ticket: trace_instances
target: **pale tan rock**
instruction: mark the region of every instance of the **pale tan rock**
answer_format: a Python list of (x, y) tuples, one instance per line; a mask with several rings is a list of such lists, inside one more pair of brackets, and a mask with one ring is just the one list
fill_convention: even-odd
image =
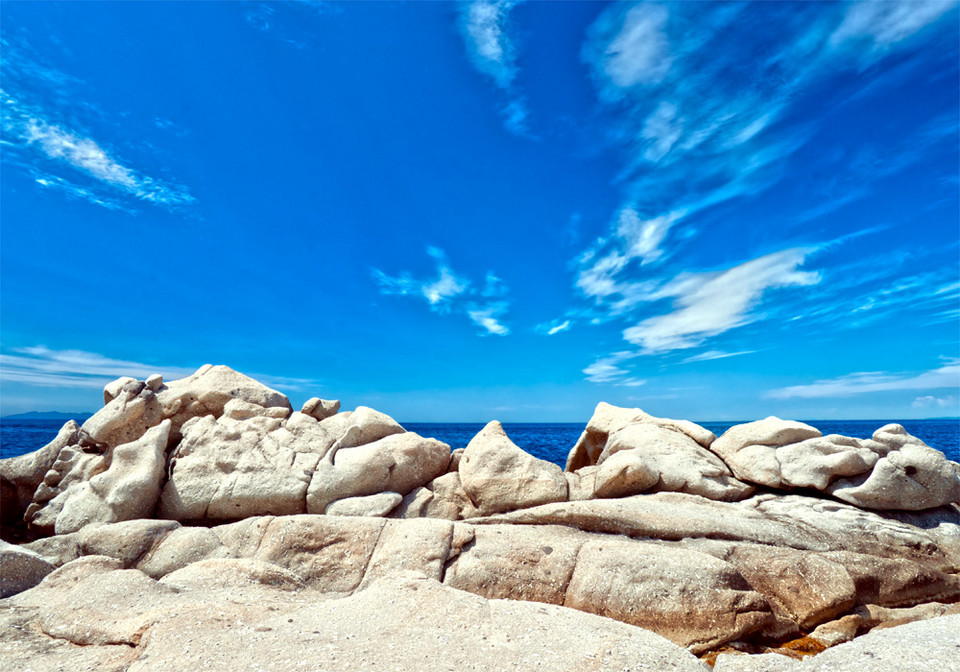
[[(729, 459), (748, 446), (782, 446), (822, 436), (821, 432), (813, 427), (799, 422), (782, 420), (773, 415), (766, 419), (733, 426), (711, 444), (710, 449), (730, 465)], [(735, 468), (733, 474), (738, 475)]]
[[(332, 447), (318, 463), (312, 475), (306, 495), (306, 510), (310, 513), (322, 513), (329, 504), (339, 499), (375, 494), (387, 491), (404, 495), (445, 473), (450, 457), (449, 446), (434, 439), (423, 438), (412, 432), (386, 436), (369, 444), (352, 447), (345, 445)], [(352, 430), (348, 430), (346, 436), (350, 436)]]
[(731, 564), (699, 552), (633, 541), (611, 538), (588, 541), (579, 551), (574, 572), (566, 592), (565, 605), (650, 629), (695, 653), (700, 653), (760, 629), (773, 618), (768, 602), (751, 588)]
[(791, 658), (777, 653), (756, 654), (734, 654), (724, 653), (717, 656), (715, 664), (713, 668), (714, 672), (799, 672), (804, 669), (800, 661)]
[[(575, 472), (565, 471), (564, 476), (567, 481), (568, 489), (568, 501), (582, 501), (592, 499), (596, 497), (597, 488), (596, 481), (597, 472), (599, 468), (594, 465), (582, 467)], [(616, 462), (608, 469), (618, 466)]]
[(312, 397), (303, 404), (301, 412), (314, 418), (319, 421), (323, 420), (338, 413), (341, 405), (339, 400), (324, 400), (317, 397)]
[(257, 515), (305, 513), (307, 489), (314, 471), (323, 454), (337, 439), (310, 416), (294, 413), (288, 422), (268, 414), (250, 415), (249, 402), (233, 400), (225, 404), (223, 416), (215, 418), (211, 415), (189, 421), (182, 426), (183, 439), (170, 458), (170, 476), (162, 492), (160, 516), (177, 520), (234, 520)]
[(110, 449), (137, 440), (149, 429), (158, 425), (165, 417), (164, 408), (156, 394), (141, 381), (132, 381), (125, 383), (116, 396), (95, 414), (85, 421), (81, 427), (79, 442), (86, 449), (100, 453), (104, 453)]
[(159, 581), (162, 585), (180, 589), (208, 590), (212, 588), (233, 590), (246, 588), (253, 584), (259, 584), (283, 591), (297, 591), (306, 588), (306, 584), (294, 573), (283, 569), (274, 564), (246, 559), (220, 558), (200, 560), (166, 575)]
[(742, 480), (773, 488), (784, 489), (807, 488), (825, 491), (830, 484), (841, 478), (869, 472), (879, 458), (877, 454), (870, 446), (873, 442), (836, 435), (815, 437), (783, 445), (749, 444), (727, 453), (724, 458), (731, 470)]
[[(381, 439), (406, 432), (394, 419), (385, 414), (360, 405), (350, 416), (350, 424), (338, 441), (337, 448), (349, 448), (373, 443)], [(449, 446), (446, 451), (449, 455)]]
[(49, 591), (62, 588), (70, 589), (78, 582), (90, 576), (120, 570), (125, 568), (120, 560), (105, 555), (87, 555), (69, 562), (50, 573), (45, 579), (43, 585), (43, 591)]
[(226, 366), (204, 365), (189, 377), (168, 382), (156, 395), (163, 409), (163, 417), (172, 419), (171, 444), (180, 440), (180, 428), (191, 418), (211, 415), (218, 417), (223, 414), (224, 406), (233, 398), (263, 407), (275, 407), (292, 410), (289, 400), (286, 396)]
[[(44, 480), (56, 461), (62, 449), (68, 446), (76, 445), (79, 439), (79, 426), (75, 421), (71, 420), (64, 424), (54, 439), (44, 447), (34, 452), (7, 459), (0, 460), (0, 515), (4, 523), (18, 523), (22, 520), (27, 509), (33, 501), (35, 491)], [(62, 477), (59, 471), (49, 477), (59, 483)]]
[(609, 435), (629, 425), (639, 423), (649, 423), (677, 430), (685, 434), (704, 447), (708, 447), (716, 437), (713, 433), (694, 423), (684, 420), (676, 420), (654, 417), (637, 408), (622, 408), (613, 406), (601, 401), (596, 408), (582, 435), (568, 456), (565, 471), (571, 472), (596, 463), (606, 444)]
[(869, 554), (838, 550), (823, 554), (826, 558), (844, 566), (856, 585), (858, 604), (870, 604), (886, 607), (907, 607), (923, 602), (952, 602), (960, 599), (960, 577), (953, 572), (953, 566), (930, 561), (923, 557), (922, 551), (912, 558), (898, 557), (886, 557), (880, 552)]
[(925, 530), (838, 502), (796, 495), (761, 495), (736, 503), (719, 502), (692, 495), (663, 492), (618, 499), (606, 499), (549, 504), (473, 520), (479, 524), (556, 524), (573, 526), (586, 531), (674, 541), (688, 541), (694, 539), (724, 539), (823, 552), (841, 550), (887, 558), (902, 559), (918, 563), (917, 568), (951, 564), (956, 551), (940, 548), (942, 542)]
[(860, 440), (838, 435), (830, 435), (809, 439), (775, 449), (775, 456), (780, 466), (780, 483), (764, 483), (772, 487), (809, 488), (825, 491), (830, 484), (839, 478), (859, 475), (872, 469), (878, 460), (878, 455)]
[(951, 615), (920, 621), (886, 629), (875, 630), (852, 641), (835, 646), (805, 661), (799, 669), (805, 672), (833, 672), (849, 670), (859, 672), (902, 672), (916, 670), (935, 670), (939, 672), (960, 672), (960, 658), (956, 655), (960, 647), (960, 615)]
[(108, 404), (116, 398), (127, 384), (136, 382), (135, 378), (127, 376), (123, 376), (105, 385), (103, 392), (104, 406)]
[(458, 520), (479, 515), (477, 510), (463, 489), (458, 472), (454, 471), (441, 475), (423, 486), (416, 488), (404, 497), (402, 502), (391, 515), (398, 518), (437, 518), (451, 520)]
[(857, 636), (858, 631), (863, 624), (861, 616), (854, 614), (849, 614), (838, 619), (820, 624), (809, 634), (810, 638), (829, 648), (838, 644), (850, 641)]
[[(604, 449), (597, 460), (596, 485), (598, 497), (619, 497), (633, 495), (647, 490), (684, 492), (724, 501), (742, 500), (754, 492), (754, 488), (737, 480), (721, 459), (679, 430), (651, 422), (631, 424), (609, 435)], [(607, 462), (626, 452), (631, 453), (631, 458), (620, 456), (619, 460), (629, 460), (629, 468), (623, 469), (628, 463), (618, 464), (614, 471), (607, 467)]]
[(167, 531), (139, 556), (135, 567), (152, 578), (157, 579), (195, 563), (204, 560), (229, 557), (230, 552), (221, 542), (214, 531), (205, 527), (177, 527)]
[(854, 478), (839, 479), (828, 488), (828, 492), (835, 497), (858, 507), (883, 510), (888, 509), (923, 510), (960, 502), (960, 475), (944, 454), (923, 444), (920, 440), (890, 428), (904, 429), (897, 424), (880, 429), (874, 436), (875, 441), (886, 443), (892, 449), (875, 464), (870, 472)]
[[(600, 498), (615, 498), (639, 494), (654, 487), (661, 480), (655, 464), (650, 464), (638, 450), (622, 450), (613, 454), (595, 469), (593, 495)], [(633, 425), (632, 427), (643, 427), (643, 425)]]
[(499, 422), (493, 421), (487, 425), (469, 443), (461, 459), (459, 467), (460, 480), (466, 493), (482, 515), (490, 514), (565, 500), (567, 496), (567, 483), (562, 471), (557, 465), (535, 458), (518, 447), (509, 439)]
[(327, 506), (324, 513), (328, 515), (343, 516), (362, 516), (385, 517), (402, 501), (403, 496), (395, 492), (382, 492), (377, 494), (340, 499), (333, 502)]
[(588, 537), (582, 533), (562, 527), (532, 527), (501, 525), (476, 527), (472, 540), (456, 558), (448, 563), (443, 581), (446, 585), (490, 598), (500, 598), (562, 604), (577, 561), (577, 554)]
[(383, 527), (359, 588), (363, 589), (378, 579), (390, 576), (418, 576), (439, 581), (443, 579), (446, 563), (450, 554), (454, 531), (454, 523), (443, 520), (418, 519), (414, 520), (391, 520)]
[(181, 528), (178, 522), (165, 520), (140, 519), (110, 524), (90, 525), (72, 535), (57, 535), (72, 537), (77, 545), (77, 556), (96, 555), (112, 557), (120, 560), (125, 568), (134, 567), (143, 560), (171, 534)]
[(24, 519), (30, 527), (43, 533), (53, 534), (57, 518), (61, 511), (66, 498), (60, 496), (69, 489), (85, 482), (95, 475), (104, 471), (109, 467), (111, 456), (109, 452), (105, 454), (85, 452), (79, 445), (68, 445), (61, 449), (56, 460), (34, 493), (33, 500), (24, 514)]
[(294, 573), (310, 586), (324, 592), (351, 592), (359, 586), (386, 521), (381, 518), (354, 518), (312, 515), (294, 515), (290, 516), (254, 518), (214, 529), (233, 557), (243, 558), (272, 563)]
[(459, 472), (459, 467), (460, 461), (465, 450), (465, 448), (459, 448), (451, 451), (451, 458), (450, 463), (448, 466), (448, 472)]
[(855, 613), (861, 620), (862, 625), (867, 628), (884, 627), (895, 627), (906, 623), (938, 617), (946, 614), (952, 605), (936, 602), (930, 602), (907, 608), (891, 608), (870, 604), (859, 607)]
[(732, 563), (753, 589), (765, 597), (775, 609), (785, 614), (801, 628), (805, 630), (845, 612), (852, 608), (857, 602), (856, 586), (844, 565), (815, 553), (788, 549), (782, 549), (743, 544), (736, 547), (731, 557)]
[[(12, 651), (7, 660), (17, 669), (44, 664), (49, 671), (78, 660), (75, 651), (83, 648), (86, 661), (104, 662), (97, 654), (119, 648), (99, 643), (116, 639), (138, 647), (125, 661), (128, 672), (193, 672), (207, 665), (221, 669), (297, 670), (321, 666), (327, 672), (352, 672), (358, 669), (409, 670), (479, 670), (523, 672), (561, 667), (572, 672), (621, 672), (624, 668), (677, 672), (703, 672), (704, 668), (690, 653), (653, 634), (634, 627), (557, 606), (485, 599), (424, 579), (384, 579), (351, 597), (327, 601), (309, 590), (234, 581), (235, 587), (204, 587), (202, 582), (186, 582), (178, 586), (153, 581), (126, 571), (89, 576), (72, 590), (73, 603), (52, 594), (37, 602), (31, 617), (21, 617), (20, 639), (29, 641), (31, 651), (42, 650), (48, 655), (24, 657), (23, 648)], [(35, 622), (44, 630), (86, 645), (72, 648), (40, 647)], [(242, 577), (250, 568), (221, 561), (224, 572)]]
[(49, 574), (55, 570), (54, 566), (34, 551), (13, 545), (0, 540), (0, 599), (12, 596), (34, 587), (38, 584)]
[(119, 445), (111, 450), (111, 458), (107, 469), (65, 489), (53, 500), (59, 508), (54, 525), (55, 531), (59, 534), (74, 532), (91, 523), (108, 523), (152, 516), (159, 499), (165, 466), (165, 451), (171, 423), (165, 421), (150, 429), (138, 439), (130, 443)]
[(163, 378), (161, 374), (154, 374), (145, 379), (146, 387), (150, 389), (154, 392), (158, 392), (163, 386)]

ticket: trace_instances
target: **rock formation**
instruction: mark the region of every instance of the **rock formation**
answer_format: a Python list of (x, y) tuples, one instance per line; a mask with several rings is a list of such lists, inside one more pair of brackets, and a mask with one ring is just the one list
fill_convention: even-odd
[(894, 424), (879, 429), (870, 440), (824, 435), (809, 425), (772, 418), (733, 427), (719, 438), (696, 424), (600, 404), (568, 458), (566, 471), (516, 447), (498, 422), (489, 423), (462, 451), (407, 431), (388, 416), (366, 407), (341, 412), (339, 402), (312, 398), (296, 413), (285, 396), (225, 367), (205, 367), (181, 381), (119, 379), (105, 386), (103, 409), (80, 427), (69, 422), (51, 443), (32, 454), (0, 461), (4, 529), (10, 541), (0, 547), (0, 652), (17, 667), (36, 669), (195, 669), (201, 660), (292, 670), (302, 661), (322, 661), (324, 669), (371, 667), (522, 669), (526, 668), (704, 670), (694, 653), (726, 670), (793, 669), (793, 657), (830, 648), (800, 669), (901, 669), (908, 631), (940, 638), (928, 645), (932, 657), (955, 654), (960, 583), (960, 479), (959, 467)]

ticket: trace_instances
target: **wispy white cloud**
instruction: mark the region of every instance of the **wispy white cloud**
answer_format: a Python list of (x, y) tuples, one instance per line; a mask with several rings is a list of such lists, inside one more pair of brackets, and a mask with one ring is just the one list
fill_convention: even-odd
[(958, 404), (956, 397), (952, 395), (940, 398), (934, 396), (928, 395), (918, 397), (910, 404), (914, 408), (957, 408)]
[(690, 363), (704, 361), (708, 361), (733, 357), (749, 354), (756, 352), (755, 350), (748, 350), (732, 352), (727, 352), (714, 350), (710, 350), (699, 354), (685, 358), (681, 363)]
[[(56, 117), (64, 111), (59, 108), (66, 106), (64, 88), (77, 85), (74, 80), (47, 67), (38, 65), (25, 50), (13, 47), (8, 50), (2, 61), (5, 73), (5, 89), (0, 92), (2, 130), (5, 160), (28, 171), (39, 185), (59, 189), (71, 195), (108, 208), (130, 210), (125, 202), (147, 202), (166, 207), (189, 205), (195, 200), (183, 186), (147, 175), (100, 142)], [(81, 105), (75, 101), (68, 101), (71, 107)], [(48, 91), (45, 96), (37, 91)], [(4, 47), (11, 47), (5, 40)]]
[(765, 397), (774, 399), (846, 397), (877, 392), (913, 390), (932, 390), (950, 388), (960, 388), (960, 364), (955, 360), (948, 360), (942, 366), (925, 372), (915, 373), (859, 372), (832, 379), (820, 380), (810, 384), (787, 387), (766, 392)]
[(624, 362), (637, 357), (639, 353), (628, 351), (620, 351), (598, 359), (582, 371), (590, 382), (620, 386), (635, 387), (645, 384), (645, 380), (634, 377), (629, 369), (623, 366)]
[(506, 335), (510, 333), (510, 329), (502, 324), (498, 319), (508, 310), (508, 304), (505, 302), (494, 302), (481, 307), (477, 307), (472, 309), (468, 308), (467, 313), (468, 317), (476, 324), (486, 330), (486, 334), (502, 335)]
[(939, 19), (958, 4), (957, 0), (862, 0), (852, 4), (840, 24), (830, 37), (831, 44), (835, 45), (849, 41), (868, 40), (876, 50), (885, 49), (912, 36)]
[(445, 252), (438, 247), (427, 247), (427, 253), (435, 260), (435, 277), (416, 278), (407, 271), (393, 277), (379, 269), (371, 269), (371, 273), (382, 294), (413, 296), (424, 299), (432, 311), (444, 314), (453, 312), (465, 314), (482, 329), (482, 334), (508, 335), (510, 330), (500, 321), (509, 309), (509, 302), (504, 299), (508, 292), (506, 284), (492, 271), (487, 271), (482, 285), (475, 283), (454, 271)]
[(507, 94), (507, 102), (499, 109), (505, 128), (513, 134), (523, 137), (532, 138), (529, 122), (530, 112), (525, 99), (515, 88), (514, 83), (518, 72), (517, 61), (517, 49), (508, 29), (510, 11), (522, 0), (474, 0), (460, 4), (459, 24), (469, 59), (477, 71), (489, 77), (497, 87)]
[(470, 282), (465, 278), (458, 276), (450, 267), (445, 251), (435, 247), (428, 247), (427, 252), (436, 262), (436, 278), (415, 279), (407, 272), (397, 276), (391, 276), (378, 269), (373, 269), (372, 274), (379, 285), (381, 294), (418, 295), (427, 301), (432, 310), (439, 312), (449, 312), (452, 301), (469, 290)]
[(500, 88), (508, 88), (516, 75), (516, 55), (514, 46), (506, 31), (506, 21), (511, 10), (517, 3), (513, 0), (475, 0), (461, 6), (460, 24), (470, 59), (477, 70), (491, 77)]
[(672, 298), (674, 308), (671, 312), (646, 319), (624, 331), (623, 335), (626, 340), (641, 347), (643, 352), (649, 354), (694, 347), (711, 337), (756, 320), (761, 316), (753, 311), (766, 291), (789, 286), (806, 286), (818, 283), (821, 277), (817, 272), (803, 271), (799, 269), (810, 250), (797, 248), (766, 255), (723, 271), (706, 273), (684, 273), (657, 290), (652, 298)]
[(549, 336), (568, 331), (574, 326), (575, 322), (568, 316), (556, 319), (548, 322), (536, 325), (534, 331), (539, 334)]
[[(97, 353), (79, 350), (54, 350), (41, 345), (13, 349), (0, 355), (0, 378), (5, 382), (13, 382), (39, 387), (59, 387), (89, 389), (101, 389), (105, 384), (122, 376), (130, 376), (141, 379), (157, 373), (162, 374), (165, 380), (173, 380), (189, 376), (195, 372), (196, 368), (145, 363), (136, 361), (111, 358)], [(317, 387), (317, 380), (242, 372), (267, 385), (289, 390)]]
[[(843, 70), (853, 71), (862, 66), (863, 39), (876, 60), (907, 43), (907, 38), (944, 17), (955, 2), (918, 7), (916, 15), (908, 16), (912, 2), (896, 0), (891, 2), (811, 3), (787, 6), (774, 3), (619, 3), (605, 9), (590, 28), (581, 55), (593, 74), (599, 95), (616, 123), (609, 137), (625, 154), (619, 179), (623, 203), (611, 220), (609, 232), (594, 242), (577, 260), (575, 285), (580, 295), (591, 301), (595, 321), (641, 314), (644, 319), (624, 331), (624, 337), (647, 355), (694, 347), (723, 332), (763, 318), (762, 302), (772, 288), (814, 285), (823, 277), (818, 271), (798, 269), (811, 250), (791, 249), (746, 261), (723, 272), (687, 273), (671, 279), (663, 270), (689, 240), (707, 208), (761, 193), (779, 181), (789, 160), (816, 133), (815, 123), (796, 121), (796, 102), (809, 87)], [(898, 152), (894, 160), (868, 163), (855, 189), (838, 191), (848, 203), (867, 194), (866, 182), (893, 174), (939, 143), (947, 130), (955, 137), (956, 121), (933, 124), (926, 137), (917, 138), (915, 151)], [(649, 317), (651, 303), (672, 298), (672, 311)], [(806, 221), (840, 206), (840, 202), (805, 214)]]
[[(669, 13), (665, 6), (643, 3), (632, 7), (625, 12), (619, 22), (619, 28), (611, 39), (607, 34), (612, 25), (602, 19), (591, 28), (597, 38), (588, 42), (588, 59), (594, 62), (617, 89), (629, 88), (641, 84), (654, 84), (662, 81), (669, 71), (672, 61), (665, 29)], [(605, 90), (613, 97), (618, 97), (616, 89)]]

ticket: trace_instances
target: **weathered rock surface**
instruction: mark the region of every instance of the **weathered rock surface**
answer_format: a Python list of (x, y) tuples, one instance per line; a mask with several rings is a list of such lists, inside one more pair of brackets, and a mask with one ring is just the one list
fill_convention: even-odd
[(710, 449), (727, 462), (742, 450), (751, 446), (782, 446), (822, 436), (821, 432), (815, 428), (800, 422), (782, 420), (773, 415), (766, 419), (733, 426), (722, 435), (710, 444)]
[[(366, 407), (339, 413), (339, 403), (313, 398), (295, 413), (285, 396), (225, 367), (205, 367), (183, 381), (117, 379), (104, 388), (105, 408), (81, 428), (68, 424), (55, 441), (34, 455), (1, 462), (5, 532), (22, 516), (32, 528), (14, 530), (17, 539), (53, 534), (24, 545), (0, 547), (2, 589), (15, 597), (0, 602), (0, 656), (33, 668), (150, 669), (151, 665), (195, 667), (194, 650), (237, 665), (232, 651), (271, 649), (254, 663), (285, 670), (311, 652), (324, 669), (338, 669), (340, 651), (352, 666), (405, 664), (426, 653), (474, 648), (464, 664), (490, 669), (490, 652), (503, 645), (504, 660), (565, 669), (644, 666), (637, 649), (619, 659), (620, 646), (646, 627), (693, 652), (743, 651), (811, 654), (876, 628), (896, 631), (906, 621), (947, 617), (960, 599), (960, 514), (957, 466), (895, 425), (883, 427), (868, 440), (822, 435), (814, 427), (773, 418), (732, 428), (719, 439), (701, 426), (601, 404), (569, 457), (567, 471), (523, 452), (493, 421), (462, 450), (406, 431), (390, 417)], [(570, 659), (592, 624), (603, 623), (602, 648)], [(762, 665), (764, 657), (727, 656), (724, 665)], [(358, 629), (355, 612), (376, 609)], [(451, 605), (467, 610), (440, 622)], [(669, 670), (673, 657), (650, 662)], [(596, 622), (583, 611), (616, 619)], [(414, 637), (409, 647), (393, 638)]]
[[(391, 434), (365, 445), (335, 446), (321, 459), (313, 473), (306, 496), (306, 511), (312, 513), (322, 513), (330, 503), (339, 499), (376, 494), (387, 491), (405, 495), (446, 472), (450, 457), (449, 446), (437, 440), (424, 438), (413, 432), (406, 432), (401, 434)], [(349, 429), (346, 436), (352, 436)]]
[[(353, 596), (330, 600), (289, 582), (284, 575), (237, 561), (219, 561), (219, 566), (195, 569), (199, 563), (157, 582), (134, 570), (105, 570), (80, 576), (70, 588), (40, 588), (15, 598), (0, 614), (4, 626), (21, 623), (18, 647), (4, 642), (3, 656), (13, 667), (48, 671), (83, 662), (104, 669), (192, 671), (211, 664), (218, 669), (292, 670), (319, 666), (329, 671), (368, 669), (543, 670), (561, 665), (567, 670), (616, 671), (637, 666), (672, 672), (702, 672), (705, 668), (690, 653), (653, 634), (631, 626), (557, 606), (489, 599), (451, 589), (429, 579), (396, 578), (380, 580)], [(82, 647), (58, 645), (62, 641), (80, 643)]]
[(35, 586), (46, 576), (54, 570), (54, 566), (35, 552), (0, 540), (0, 598), (5, 598), (25, 591)]
[(675, 429), (685, 434), (704, 447), (708, 447), (716, 437), (712, 432), (692, 422), (684, 420), (676, 420), (654, 417), (639, 409), (622, 408), (613, 406), (601, 401), (596, 408), (583, 433), (576, 444), (569, 453), (566, 464), (566, 471), (570, 472), (579, 470), (583, 467), (596, 464), (607, 442), (609, 435), (631, 424), (648, 423)]
[(339, 499), (326, 506), (325, 515), (385, 517), (402, 501), (403, 496), (395, 492), (382, 492), (377, 494)]
[(459, 466), (460, 479), (464, 490), (481, 515), (484, 515), (566, 500), (567, 496), (567, 483), (560, 468), (554, 464), (535, 458), (519, 448), (509, 439), (499, 422), (490, 423), (471, 440), (461, 458)]
[(753, 590), (731, 564), (699, 552), (626, 540), (590, 540), (580, 550), (564, 604), (579, 609), (654, 630), (672, 641), (698, 653), (757, 630), (772, 620), (771, 608), (764, 598)]
[(801, 628), (806, 629), (851, 609), (857, 602), (856, 586), (844, 565), (820, 554), (786, 548), (774, 548), (743, 544), (735, 547), (730, 560), (753, 589), (758, 591), (773, 605), (775, 610), (782, 613)]
[(810, 488), (825, 492), (839, 499), (862, 508), (881, 510), (919, 510), (930, 509), (960, 501), (960, 476), (953, 464), (939, 451), (931, 449), (918, 439), (909, 435), (901, 425), (888, 425), (877, 430), (869, 441), (836, 435), (822, 436), (818, 430), (808, 425), (770, 417), (764, 420), (735, 426), (711, 444), (710, 449), (724, 460), (738, 479), (778, 489)]
[(76, 445), (79, 440), (79, 426), (75, 421), (71, 420), (64, 424), (53, 441), (37, 451), (8, 459), (0, 460), (0, 515), (4, 523), (18, 522), (22, 520), (27, 509), (33, 501), (34, 494), (56, 461), (61, 450), (67, 446)]
[(902, 672), (908, 670), (926, 669), (941, 672), (960, 672), (960, 615), (950, 615), (874, 631), (848, 642), (828, 649), (797, 667), (798, 672), (833, 672), (843, 670), (855, 670), (859, 672)]
[(920, 510), (933, 508), (952, 503), (960, 502), (960, 475), (953, 463), (947, 460), (944, 454), (925, 445), (922, 441), (911, 436), (899, 425), (888, 425), (877, 430), (873, 437), (874, 442), (884, 445), (889, 449), (876, 463), (869, 473), (865, 473), (856, 478), (847, 478), (836, 481), (826, 490), (835, 497), (862, 508), (877, 509)]
[(458, 470), (436, 477), (425, 485), (415, 489), (408, 494), (394, 513), (395, 517), (406, 518), (436, 518), (456, 520), (478, 516), (479, 512), (462, 487)]
[(209, 415), (188, 421), (182, 428), (183, 439), (171, 455), (170, 474), (161, 499), (161, 516), (178, 520), (236, 520), (255, 515), (288, 515), (309, 512), (321, 513), (335, 500), (392, 491), (403, 495), (445, 471), (449, 457), (448, 445), (407, 432), (390, 417), (363, 406), (352, 412), (338, 413), (320, 420), (303, 413), (293, 413), (287, 419), (284, 407), (262, 407), (236, 398), (226, 403), (220, 418)]
[[(59, 463), (66, 454), (77, 461), (72, 464), (68, 463), (70, 471), (67, 475), (78, 478), (50, 482), (58, 486), (59, 492), (41, 508), (33, 512), (30, 520), (39, 527), (52, 528), (59, 534), (73, 532), (90, 523), (108, 523), (152, 516), (158, 502), (166, 462), (165, 451), (170, 430), (170, 421), (164, 421), (132, 442), (117, 446), (104, 455), (89, 455), (66, 448), (60, 451)], [(48, 474), (58, 477), (57, 464)]]
[(603, 450), (597, 459), (598, 469), (595, 476), (595, 493), (601, 497), (619, 497), (637, 494), (648, 490), (685, 492), (723, 501), (734, 501), (743, 499), (753, 493), (754, 488), (737, 480), (721, 459), (695, 441), (687, 434), (671, 426), (646, 422), (631, 424), (610, 434)]
[(341, 405), (339, 400), (324, 400), (317, 397), (312, 397), (303, 404), (301, 412), (314, 418), (319, 421), (323, 420), (338, 413)]

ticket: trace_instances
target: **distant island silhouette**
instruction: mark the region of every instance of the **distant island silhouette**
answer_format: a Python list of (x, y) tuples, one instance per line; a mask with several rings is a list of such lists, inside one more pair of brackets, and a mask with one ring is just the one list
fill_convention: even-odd
[(41, 412), (37, 411), (28, 412), (3, 416), (0, 419), (5, 420), (84, 420), (93, 415), (93, 412), (69, 412), (47, 411)]

